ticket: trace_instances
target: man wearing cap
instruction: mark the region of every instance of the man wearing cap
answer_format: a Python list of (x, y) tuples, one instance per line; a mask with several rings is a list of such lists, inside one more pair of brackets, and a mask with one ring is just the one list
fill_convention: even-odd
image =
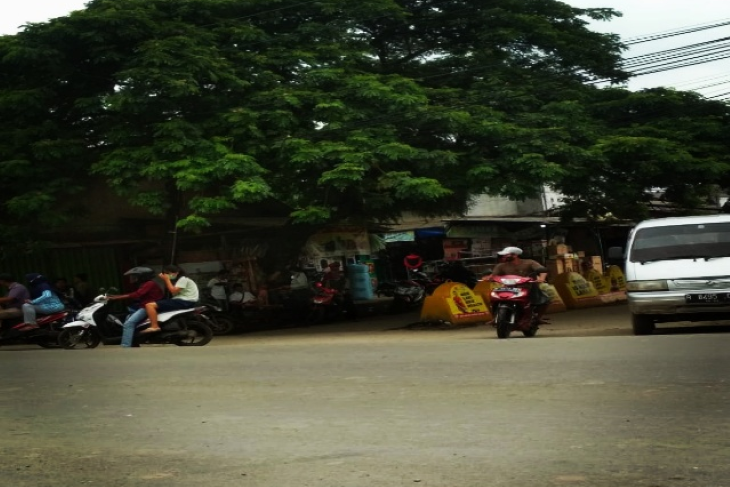
[[(494, 267), (491, 274), (484, 279), (491, 280), (492, 276), (517, 275), (527, 277), (534, 276), (538, 283), (546, 282), (547, 274), (547, 270), (543, 265), (536, 261), (529, 259), (521, 259), (522, 249), (515, 247), (507, 247), (497, 253), (504, 260)], [(530, 294), (531, 303), (535, 306), (539, 319), (545, 312), (550, 302), (549, 297), (539, 289), (539, 284), (533, 284)]]
[(503, 261), (495, 266), (489, 278), (494, 275), (517, 275), (527, 277), (533, 275), (537, 275), (536, 280), (539, 282), (545, 282), (547, 275), (547, 269), (541, 264), (536, 261), (529, 259), (521, 259), (522, 249), (515, 247), (507, 247), (497, 253), (499, 256), (503, 257)]

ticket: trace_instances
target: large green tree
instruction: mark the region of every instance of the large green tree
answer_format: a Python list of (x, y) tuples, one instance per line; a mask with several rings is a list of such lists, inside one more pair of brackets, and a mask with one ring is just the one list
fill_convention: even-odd
[(31, 25), (19, 34), (0, 38), (0, 156), (4, 219), (63, 221), (63, 210), (79, 213), (69, 202), (95, 175), (136, 204), (181, 220), (181, 225), (205, 226), (213, 214), (271, 198), (287, 204), (295, 221), (312, 222), (390, 218), (403, 211), (441, 213), (464, 210), (471, 195), (487, 192), (521, 198), (536, 194), (544, 184), (562, 175), (566, 161), (583, 157), (565, 125), (588, 79), (626, 79), (618, 68), (621, 46), (616, 36), (594, 33), (587, 28), (588, 18), (608, 20), (616, 13), (608, 9), (577, 9), (555, 0), (323, 0), (310, 2), (257, 0), (93, 0), (86, 9), (47, 23)]
[(581, 118), (576, 115), (576, 124), (589, 141), (585, 146), (583, 162), (563, 166), (564, 172), (552, 185), (566, 196), (564, 216), (572, 217), (640, 219), (649, 216), (651, 202), (659, 200), (675, 213), (694, 213), (712, 203), (719, 188), (730, 188), (730, 110), (726, 103), (706, 99), (696, 93), (657, 88), (634, 92), (622, 89), (596, 90), (584, 103)]

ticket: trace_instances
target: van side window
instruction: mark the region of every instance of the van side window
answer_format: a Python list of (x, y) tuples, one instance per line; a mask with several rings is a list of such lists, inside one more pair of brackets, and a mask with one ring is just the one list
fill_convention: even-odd
[(629, 260), (633, 262), (679, 258), (710, 258), (730, 255), (730, 223), (707, 223), (703, 224), (696, 224), (650, 227), (637, 230), (629, 256)]

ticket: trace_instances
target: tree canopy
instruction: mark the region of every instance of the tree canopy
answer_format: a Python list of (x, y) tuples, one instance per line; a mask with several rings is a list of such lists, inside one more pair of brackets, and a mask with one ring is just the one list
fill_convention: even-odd
[[(473, 195), (488, 193), (520, 198), (535, 196), (549, 183), (569, 196), (572, 210), (615, 211), (613, 204), (640, 197), (639, 190), (677, 180), (654, 175), (672, 171), (704, 184), (719, 175), (725, 166), (717, 165), (718, 134), (727, 124), (717, 103), (710, 110), (702, 100), (662, 94), (668, 106), (694, 105), (700, 116), (687, 131), (671, 125), (672, 115), (640, 118), (632, 109), (659, 102), (658, 94), (633, 95), (623, 90), (596, 90), (587, 81), (628, 79), (620, 67), (622, 45), (616, 36), (589, 31), (588, 19), (608, 20), (618, 13), (610, 9), (579, 9), (555, 0), (326, 0), (311, 1), (213, 0), (92, 0), (85, 9), (0, 39), (0, 157), (3, 222), (59, 223), (79, 212), (77, 195), (97, 180), (153, 213), (174, 215), (182, 227), (205, 227), (213, 215), (265, 200), (285, 204), (295, 222), (388, 220), (406, 211), (433, 215), (464, 211)], [(625, 179), (624, 174), (637, 176), (619, 194), (607, 185), (611, 178)], [(711, 169), (695, 179), (695, 163)], [(675, 192), (686, 199), (693, 196), (674, 185)]]

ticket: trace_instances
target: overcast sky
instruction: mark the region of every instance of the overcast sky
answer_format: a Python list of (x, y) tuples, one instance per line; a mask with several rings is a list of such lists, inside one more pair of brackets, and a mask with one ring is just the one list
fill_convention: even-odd
[[(610, 7), (622, 12), (624, 16), (607, 23), (595, 23), (592, 28), (604, 32), (618, 33), (624, 41), (637, 37), (677, 30), (682, 28), (709, 24), (719, 21), (730, 21), (730, 2), (726, 0), (564, 0), (570, 4), (580, 7)], [(696, 90), (708, 97), (730, 91), (730, 59), (633, 78), (629, 86), (632, 90), (656, 86), (669, 86), (684, 90)], [(15, 34), (21, 25), (30, 22), (42, 22), (51, 18), (68, 15), (69, 11), (83, 9), (87, 0), (24, 0), (16, 2), (5, 0), (0, 8), (0, 34)], [(678, 36), (667, 40), (650, 42), (638, 45), (625, 54), (625, 58), (730, 36), (730, 25), (697, 33)], [(702, 88), (709, 84), (724, 83), (717, 86)]]

